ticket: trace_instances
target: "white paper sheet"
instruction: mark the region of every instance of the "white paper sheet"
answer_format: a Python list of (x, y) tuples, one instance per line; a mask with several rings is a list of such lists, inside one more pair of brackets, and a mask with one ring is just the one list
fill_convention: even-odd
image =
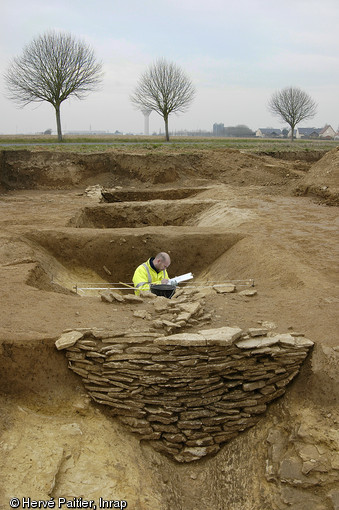
[(173, 278), (168, 281), (169, 284), (176, 285), (180, 283), (188, 280), (193, 278), (193, 274), (190, 272)]

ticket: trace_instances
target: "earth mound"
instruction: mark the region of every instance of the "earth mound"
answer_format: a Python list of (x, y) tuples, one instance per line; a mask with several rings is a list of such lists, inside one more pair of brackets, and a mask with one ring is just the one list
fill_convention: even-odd
[(296, 190), (297, 194), (311, 195), (315, 195), (325, 200), (328, 205), (339, 205), (339, 147), (336, 148), (327, 153), (317, 162), (312, 165), (309, 171), (299, 184)]

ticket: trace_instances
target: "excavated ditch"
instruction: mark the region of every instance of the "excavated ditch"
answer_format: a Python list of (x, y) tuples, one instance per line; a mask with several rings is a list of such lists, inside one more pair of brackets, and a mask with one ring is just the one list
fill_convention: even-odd
[(163, 251), (176, 254), (171, 265), (171, 274), (176, 275), (191, 271), (196, 277), (218, 258), (238, 242), (243, 237), (237, 233), (213, 231), (206, 228), (192, 230), (188, 227), (176, 227), (170, 226), (165, 228), (153, 226), (152, 235), (148, 233), (147, 227), (138, 229), (85, 229), (68, 228), (59, 230), (33, 231), (25, 235), (37, 253), (39, 270), (35, 269), (31, 274), (29, 283), (35, 287), (44, 289), (48, 278), (55, 284), (72, 290), (77, 281), (86, 282), (103, 281), (116, 282), (131, 282), (136, 263), (136, 252), (141, 264), (153, 254)]
[(69, 221), (69, 226), (80, 228), (137, 228), (147, 226), (170, 226), (168, 225), (181, 226), (187, 224), (198, 214), (211, 207), (215, 202), (211, 200), (199, 201), (187, 201), (178, 203), (172, 200), (155, 200), (151, 202), (116, 203), (114, 204), (101, 204), (97, 206), (84, 208), (73, 218)]
[(155, 200), (182, 200), (196, 195), (208, 189), (208, 187), (197, 187), (195, 188), (171, 188), (161, 189), (131, 190), (103, 189), (102, 194), (103, 201), (111, 203), (112, 202), (146, 201)]

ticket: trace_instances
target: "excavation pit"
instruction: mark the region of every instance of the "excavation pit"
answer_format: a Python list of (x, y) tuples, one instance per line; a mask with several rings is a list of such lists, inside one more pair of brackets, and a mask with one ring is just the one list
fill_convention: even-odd
[(163, 200), (179, 200), (195, 196), (199, 193), (207, 190), (209, 187), (195, 187), (193, 188), (177, 188), (161, 189), (139, 190), (122, 190), (108, 189), (102, 190), (102, 197), (105, 202), (118, 202), (141, 201), (150, 201), (162, 199)]
[[(131, 185), (153, 189), (152, 180), (160, 165), (158, 151), (153, 154), (148, 168), (142, 168), (144, 179), (139, 185), (137, 170), (141, 158), (134, 163), (129, 173), (116, 172), (111, 162), (115, 155), (113, 150), (102, 154), (68, 156), (65, 152), (31, 151), (29, 160), (10, 151), (13, 170), (12, 178), (4, 165), (4, 182), (12, 185), (12, 191), (2, 194), (1, 284), (2, 288), (2, 447), (2, 505), (6, 506), (13, 495), (46, 499), (67, 494), (94, 500), (101, 496), (127, 499), (129, 507), (155, 509), (212, 507), (232, 510), (282, 507), (331, 507), (335, 504), (337, 472), (335, 463), (338, 446), (336, 439), (338, 379), (337, 366), (338, 357), (334, 268), (335, 264), (335, 210), (314, 203), (309, 197), (290, 197), (294, 176), (284, 178), (291, 168), (282, 163), (268, 170), (257, 156), (249, 166), (249, 155), (224, 149), (208, 150), (189, 176), (180, 174), (180, 183), (208, 177), (214, 188), (194, 198), (210, 197), (216, 200), (215, 214), (209, 209), (194, 224), (212, 231), (242, 232), (245, 237), (211, 263), (204, 261), (210, 279), (255, 277), (258, 294), (255, 298), (242, 297), (239, 293), (221, 295), (206, 290), (205, 309), (212, 315), (211, 324), (194, 326), (192, 331), (223, 326), (262, 327), (262, 321), (282, 332), (299, 332), (317, 342), (315, 349), (287, 388), (286, 398), (273, 402), (256, 426), (245, 430), (229, 443), (216, 443), (230, 431), (231, 423), (198, 424), (202, 429), (192, 429), (186, 440), (223, 445), (216, 456), (205, 457), (196, 463), (177, 466), (171, 453), (169, 459), (155, 452), (140, 438), (141, 426), (150, 427), (164, 436), (154, 446), (176, 447), (184, 439), (170, 430), (174, 425), (152, 420), (154, 416), (167, 418), (171, 408), (154, 414), (147, 424), (134, 421), (132, 416), (108, 420), (109, 406), (90, 403), (78, 375), (69, 369), (63, 352), (54, 350), (54, 339), (65, 330), (138, 331), (150, 328), (154, 318), (152, 311), (161, 298), (138, 304), (103, 303), (98, 299), (46, 292), (45, 286), (53, 275), (66, 278), (64, 285), (96, 277), (95, 271), (88, 268), (87, 261), (79, 263), (80, 253), (102, 230), (88, 229), (92, 237), (79, 237), (70, 245), (68, 235), (85, 233), (86, 229), (66, 228), (67, 221), (85, 206), (97, 204), (98, 198), (87, 196), (83, 189), (90, 185)], [(196, 368), (206, 371), (202, 387), (199, 373), (188, 394), (183, 382), (175, 378), (168, 388), (166, 381), (151, 381), (144, 388), (154, 395), (154, 384), (162, 384), (165, 407), (181, 386), (183, 404), (186, 397), (218, 398), (217, 377), (232, 385), (217, 403), (205, 401), (206, 407), (227, 401), (241, 388), (228, 370), (208, 377), (214, 359), (203, 364), (205, 353), (196, 352)], [(46, 248), (37, 241), (23, 244), (28, 229), (37, 232), (48, 230), (59, 236), (57, 242), (46, 237)], [(37, 270), (32, 276), (43, 291), (24, 284), (24, 278), (36, 259), (50, 276), (43, 281)], [(146, 231), (152, 241), (154, 231), (166, 234), (171, 227), (135, 229), (137, 247), (146, 240), (139, 233)], [(122, 350), (125, 356), (135, 353), (134, 367), (140, 345), (136, 337)], [(182, 377), (195, 366), (178, 359), (178, 376)], [(132, 245), (124, 229), (119, 229), (119, 238), (112, 234), (113, 245), (123, 239)], [(150, 350), (165, 349), (150, 338), (141, 346)], [(94, 366), (88, 350), (80, 349), (87, 366)], [(265, 386), (251, 389), (246, 385), (246, 392), (264, 395)], [(140, 395), (132, 382), (127, 381), (129, 396)], [(149, 311), (153, 319), (134, 316), (142, 309)], [(141, 256), (148, 255), (156, 245), (149, 243)], [(245, 349), (244, 369), (253, 358)], [(120, 383), (124, 384), (125, 370), (125, 366), (119, 368)], [(210, 433), (215, 426), (213, 437), (197, 437), (201, 431)], [(118, 384), (114, 393), (124, 396), (124, 388)], [(217, 415), (200, 417), (206, 420), (222, 420)], [(315, 177), (325, 180), (328, 174), (324, 164), (324, 172)], [(177, 257), (173, 250), (170, 276)], [(196, 275), (201, 283), (206, 276), (204, 271)], [(190, 294), (191, 302), (205, 291)], [(261, 351), (259, 367), (263, 366), (265, 353)], [(173, 367), (169, 354), (163, 364)], [(117, 359), (108, 362), (125, 363), (132, 361)], [(135, 437), (127, 422), (137, 428)], [(145, 359), (155, 372), (154, 361)], [(111, 277), (104, 272), (101, 278), (110, 281)], [(252, 384), (250, 372), (244, 384)], [(229, 361), (236, 361), (240, 369), (241, 357)], [(99, 340), (90, 336), (84, 342)], [(225, 349), (219, 351), (225, 361)], [(168, 345), (170, 354), (175, 346)]]
[(112, 204), (102, 204), (91, 207), (85, 207), (74, 216), (69, 222), (69, 226), (80, 228), (135, 228), (149, 226), (170, 226), (168, 225), (180, 226), (191, 223), (197, 215), (203, 212), (214, 204), (214, 200), (180, 202), (176, 201), (155, 200), (151, 202), (136, 202), (132, 203), (124, 202)]
[[(170, 270), (170, 277), (190, 272), (196, 277), (210, 266), (215, 261), (240, 240), (242, 236), (236, 233), (215, 231), (205, 228), (194, 229), (186, 227), (176, 227), (168, 226), (165, 231), (162, 227), (153, 227), (151, 234), (147, 228), (139, 229), (100, 230), (84, 229), (72, 229), (68, 228), (56, 231), (33, 231), (27, 234), (29, 241), (34, 243), (41, 268), (34, 281), (29, 283), (35, 287), (45, 289), (47, 277), (60, 287), (73, 290), (76, 282), (126, 282), (131, 282), (135, 268), (150, 257), (161, 251), (165, 251), (173, 255)], [(39, 279), (39, 274), (44, 275)]]

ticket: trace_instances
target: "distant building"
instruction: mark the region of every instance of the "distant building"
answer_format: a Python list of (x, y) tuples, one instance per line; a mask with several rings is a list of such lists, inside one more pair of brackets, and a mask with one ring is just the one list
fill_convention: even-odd
[(312, 139), (319, 138), (321, 130), (320, 128), (316, 128), (312, 127), (313, 128), (297, 128), (295, 132), (295, 135), (297, 139), (301, 139), (305, 138)]
[[(295, 135), (297, 139), (334, 139), (336, 133), (330, 125), (326, 125), (325, 127), (321, 128), (297, 128), (295, 132)], [(291, 130), (289, 133), (289, 137), (291, 135), (290, 134)]]
[(72, 135), (78, 135), (82, 136), (93, 135), (104, 135), (111, 134), (106, 131), (98, 130), (75, 130), (73, 131), (66, 131), (65, 134)]
[(255, 136), (257, 137), (266, 138), (276, 138), (284, 136), (281, 129), (267, 128), (260, 128), (255, 132)]
[(212, 136), (217, 137), (227, 137), (232, 138), (237, 137), (241, 137), (245, 138), (254, 136), (254, 133), (248, 126), (241, 124), (234, 126), (229, 126), (225, 127), (223, 123), (214, 123), (213, 126)]
[(215, 136), (220, 137), (225, 135), (225, 128), (223, 123), (214, 123), (213, 126), (213, 136)]
[(330, 125), (326, 125), (322, 130), (319, 137), (327, 139), (332, 139), (334, 138), (336, 133)]

